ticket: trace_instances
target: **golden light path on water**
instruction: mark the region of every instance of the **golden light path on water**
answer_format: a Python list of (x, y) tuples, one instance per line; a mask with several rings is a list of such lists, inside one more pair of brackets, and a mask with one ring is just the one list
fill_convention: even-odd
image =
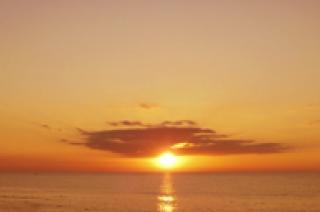
[(174, 195), (174, 191), (173, 189), (171, 177), (170, 173), (166, 173), (163, 178), (162, 185), (161, 183), (160, 189), (160, 193), (158, 197), (158, 210), (161, 212), (173, 212), (176, 206), (176, 199)]

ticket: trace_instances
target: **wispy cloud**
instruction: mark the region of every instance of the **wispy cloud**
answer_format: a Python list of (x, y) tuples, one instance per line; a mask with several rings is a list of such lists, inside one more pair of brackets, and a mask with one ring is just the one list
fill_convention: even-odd
[(143, 102), (139, 104), (139, 107), (143, 109), (148, 109), (146, 110), (157, 108), (159, 107), (159, 105), (152, 103)]
[(309, 121), (309, 125), (320, 125), (320, 120), (314, 120), (310, 122)]
[(106, 122), (111, 126), (116, 127), (123, 126), (127, 127), (138, 126), (146, 126), (146, 125), (139, 121), (133, 121), (125, 120), (121, 120), (123, 121), (111, 122)]
[(196, 125), (196, 122), (195, 122), (191, 120), (180, 120), (176, 121), (165, 121), (161, 123), (161, 125), (166, 126), (177, 126), (190, 125), (188, 126)]
[(59, 132), (63, 130), (60, 128), (55, 127), (45, 123), (33, 123), (39, 127), (41, 127), (43, 129), (50, 131), (58, 131)]
[(52, 129), (49, 125), (45, 124), (41, 124), (40, 126), (45, 129), (50, 130)]
[(197, 124), (197, 123), (191, 120), (186, 120), (168, 121), (164, 121), (159, 124), (155, 125), (144, 123), (140, 121), (122, 120), (121, 121), (109, 122), (107, 122), (107, 124), (113, 127), (147, 127), (166, 126), (196, 126)]

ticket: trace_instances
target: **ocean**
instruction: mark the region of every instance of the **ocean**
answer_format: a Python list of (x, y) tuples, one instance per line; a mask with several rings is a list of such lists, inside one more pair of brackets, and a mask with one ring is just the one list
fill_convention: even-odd
[(0, 177), (0, 211), (6, 212), (17, 211), (36, 212), (79, 211), (97, 211), (118, 212), (129, 211), (136, 212), (151, 211), (174, 212), (184, 211), (197, 212), (207, 211), (244, 212), (252, 211), (281, 212), (301, 211), (314, 212), (320, 212), (320, 174), (312, 173), (261, 174), (263, 173), (246, 174), (127, 174), (15, 174), (2, 173)]

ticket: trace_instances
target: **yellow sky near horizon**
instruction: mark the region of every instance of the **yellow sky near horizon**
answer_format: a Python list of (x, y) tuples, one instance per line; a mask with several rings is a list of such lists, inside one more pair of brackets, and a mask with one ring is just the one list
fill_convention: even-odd
[(233, 139), (274, 142), (294, 147), (285, 153), (217, 155), (192, 157), (177, 169), (182, 171), (283, 170), (320, 170), (320, 99), (320, 18), (318, 1), (262, 1), (256, 0), (228, 1), (89, 1), (5, 0), (0, 2), (0, 170), (11, 170), (150, 171), (159, 170), (147, 159), (134, 159), (112, 153), (64, 143), (61, 139), (76, 141), (83, 139), (76, 128), (92, 131), (111, 129), (107, 122), (123, 120), (131, 120), (154, 124), (169, 120), (191, 120), (197, 122), (201, 128), (210, 128)]

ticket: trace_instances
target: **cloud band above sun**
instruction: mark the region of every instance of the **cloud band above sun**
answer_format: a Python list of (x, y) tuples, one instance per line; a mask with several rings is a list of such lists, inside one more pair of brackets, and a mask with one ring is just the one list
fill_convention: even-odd
[(263, 143), (252, 140), (233, 139), (226, 135), (217, 133), (215, 130), (198, 126), (194, 121), (188, 120), (183, 120), (179, 121), (165, 121), (159, 124), (145, 124), (139, 121), (120, 121), (111, 123), (112, 129), (93, 131), (87, 131), (79, 129), (83, 141), (77, 142), (68, 142), (69, 144), (80, 145), (93, 149), (108, 151), (130, 157), (149, 157), (157, 155), (162, 152), (169, 150), (181, 155), (219, 155), (242, 154), (257, 154), (278, 153), (287, 151), (289, 147), (280, 143), (271, 142), (269, 143)]

